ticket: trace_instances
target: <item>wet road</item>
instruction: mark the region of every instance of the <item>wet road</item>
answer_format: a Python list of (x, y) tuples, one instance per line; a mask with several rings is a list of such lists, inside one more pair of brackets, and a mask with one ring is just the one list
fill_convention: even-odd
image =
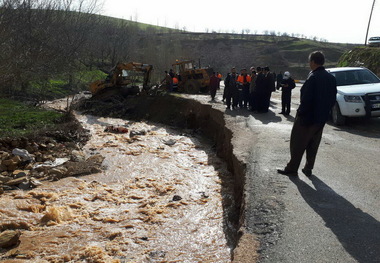
[(284, 168), (289, 159), (289, 140), (296, 110), (299, 104), (299, 93), (301, 85), (297, 85), (292, 96), (292, 111), (289, 117), (278, 114), (281, 110), (281, 92), (273, 92), (271, 100), (270, 112), (263, 114), (254, 114), (246, 110), (226, 110), (221, 100), (222, 94), (218, 91), (216, 103), (209, 101), (209, 97), (195, 98), (225, 112), (226, 123), (234, 132), (234, 153), (247, 164), (246, 207), (246, 229), (257, 236), (260, 242), (261, 262), (303, 262), (335, 262), (339, 263), (356, 262), (368, 263), (380, 262), (380, 164), (379, 160), (380, 150), (380, 118), (370, 119), (349, 119), (346, 126), (337, 127), (328, 122), (325, 128), (312, 177), (308, 178), (299, 171), (299, 177), (291, 178), (277, 174), (277, 168)]
[[(259, 235), (262, 242), (262, 262), (380, 262), (380, 164), (379, 160), (380, 150), (380, 118), (368, 120), (358, 119), (349, 121), (347, 126), (337, 127), (327, 124), (323, 136), (312, 177), (308, 178), (299, 171), (299, 177), (291, 178), (277, 174), (276, 168), (283, 168), (289, 160), (289, 138), (294, 118), (290, 116), (286, 118), (279, 114), (281, 106), (280, 93), (273, 93), (271, 112), (263, 116), (248, 116), (245, 125), (258, 134), (257, 144), (250, 157), (250, 166), (249, 177), (251, 196), (247, 213), (250, 230)], [(293, 117), (299, 101), (299, 86), (293, 93), (292, 110)]]

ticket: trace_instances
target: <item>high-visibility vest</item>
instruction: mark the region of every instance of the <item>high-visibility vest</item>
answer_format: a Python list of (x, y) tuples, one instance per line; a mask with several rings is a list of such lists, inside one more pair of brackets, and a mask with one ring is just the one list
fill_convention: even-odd
[[(243, 84), (244, 82), (244, 77), (243, 75), (239, 75), (237, 79), (237, 82), (239, 82)], [(246, 83), (250, 83), (251, 81), (251, 77), (248, 75), (246, 75)]]
[(178, 84), (178, 78), (174, 77), (173, 78), (173, 84)]
[(222, 79), (222, 74), (219, 73), (218, 76), (219, 79)]

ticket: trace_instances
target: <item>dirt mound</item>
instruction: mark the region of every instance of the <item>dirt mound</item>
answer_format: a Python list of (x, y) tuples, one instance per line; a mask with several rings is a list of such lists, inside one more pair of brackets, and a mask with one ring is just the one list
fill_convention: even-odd
[(0, 139), (0, 193), (6, 190), (20, 189), (27, 190), (42, 184), (41, 181), (48, 180), (58, 180), (64, 177), (95, 173), (100, 171), (100, 167), (103, 160), (101, 156), (93, 156), (87, 159), (81, 151), (81, 147), (89, 140), (89, 131), (84, 129), (76, 119), (72, 115), (67, 115), (67, 117), (53, 129), (49, 129), (41, 130), (27, 137), (11, 138), (9, 137)]

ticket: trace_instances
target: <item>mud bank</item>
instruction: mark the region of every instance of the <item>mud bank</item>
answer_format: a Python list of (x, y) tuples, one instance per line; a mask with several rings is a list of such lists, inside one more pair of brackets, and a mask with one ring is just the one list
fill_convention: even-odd
[(245, 158), (236, 149), (236, 145), (234, 145), (234, 128), (232, 123), (226, 123), (225, 113), (220, 110), (196, 100), (182, 97), (177, 95), (172, 96), (152, 97), (138, 97), (130, 98), (126, 101), (110, 100), (101, 102), (88, 100), (82, 105), (81, 109), (88, 113), (97, 115), (130, 119), (139, 121), (143, 120), (161, 123), (175, 127), (195, 130), (199, 132), (213, 143), (216, 154), (225, 161), (230, 172), (232, 173), (234, 185), (235, 210), (228, 213), (228, 220), (236, 231), (229, 233), (233, 249), (232, 258), (232, 262), (255, 262), (258, 258), (257, 252), (259, 245), (255, 237), (245, 230), (246, 223), (245, 214), (245, 200), (246, 170), (247, 164)]

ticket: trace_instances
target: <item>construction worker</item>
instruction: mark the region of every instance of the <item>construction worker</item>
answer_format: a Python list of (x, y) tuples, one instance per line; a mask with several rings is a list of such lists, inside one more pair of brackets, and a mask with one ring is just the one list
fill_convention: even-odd
[(173, 70), (174, 69), (170, 69), (169, 71), (169, 75), (173, 78), (174, 78), (175, 74)]
[(222, 80), (222, 74), (218, 72), (216, 74), (219, 79)]
[(217, 89), (219, 90), (220, 88), (220, 81), (222, 81), (222, 73), (221, 75), (218, 71), (216, 74), (216, 76), (217, 76), (219, 80), (219, 84)]
[(172, 92), (173, 88), (173, 80), (169, 73), (167, 72), (169, 71), (165, 71), (165, 77), (161, 82), (161, 84), (165, 82), (165, 85), (168, 91), (171, 92)]
[(238, 88), (239, 94), (239, 107), (242, 108), (247, 108), (247, 107), (249, 100), (249, 90), (250, 86), (251, 78), (247, 73), (247, 71), (245, 68), (241, 70), (241, 74), (238, 76), (237, 81)]
[(237, 77), (236, 70), (234, 67), (231, 69), (231, 73), (229, 73), (224, 81), (225, 87), (225, 91), (226, 105), (227, 105), (226, 109), (231, 109), (231, 98), (232, 100), (232, 107), (234, 110), (238, 102), (237, 101), (237, 95), (236, 97), (237, 92), (236, 81)]
[(177, 73), (173, 78), (172, 81), (173, 79), (173, 91), (176, 92), (178, 91), (178, 83), (179, 81)]

